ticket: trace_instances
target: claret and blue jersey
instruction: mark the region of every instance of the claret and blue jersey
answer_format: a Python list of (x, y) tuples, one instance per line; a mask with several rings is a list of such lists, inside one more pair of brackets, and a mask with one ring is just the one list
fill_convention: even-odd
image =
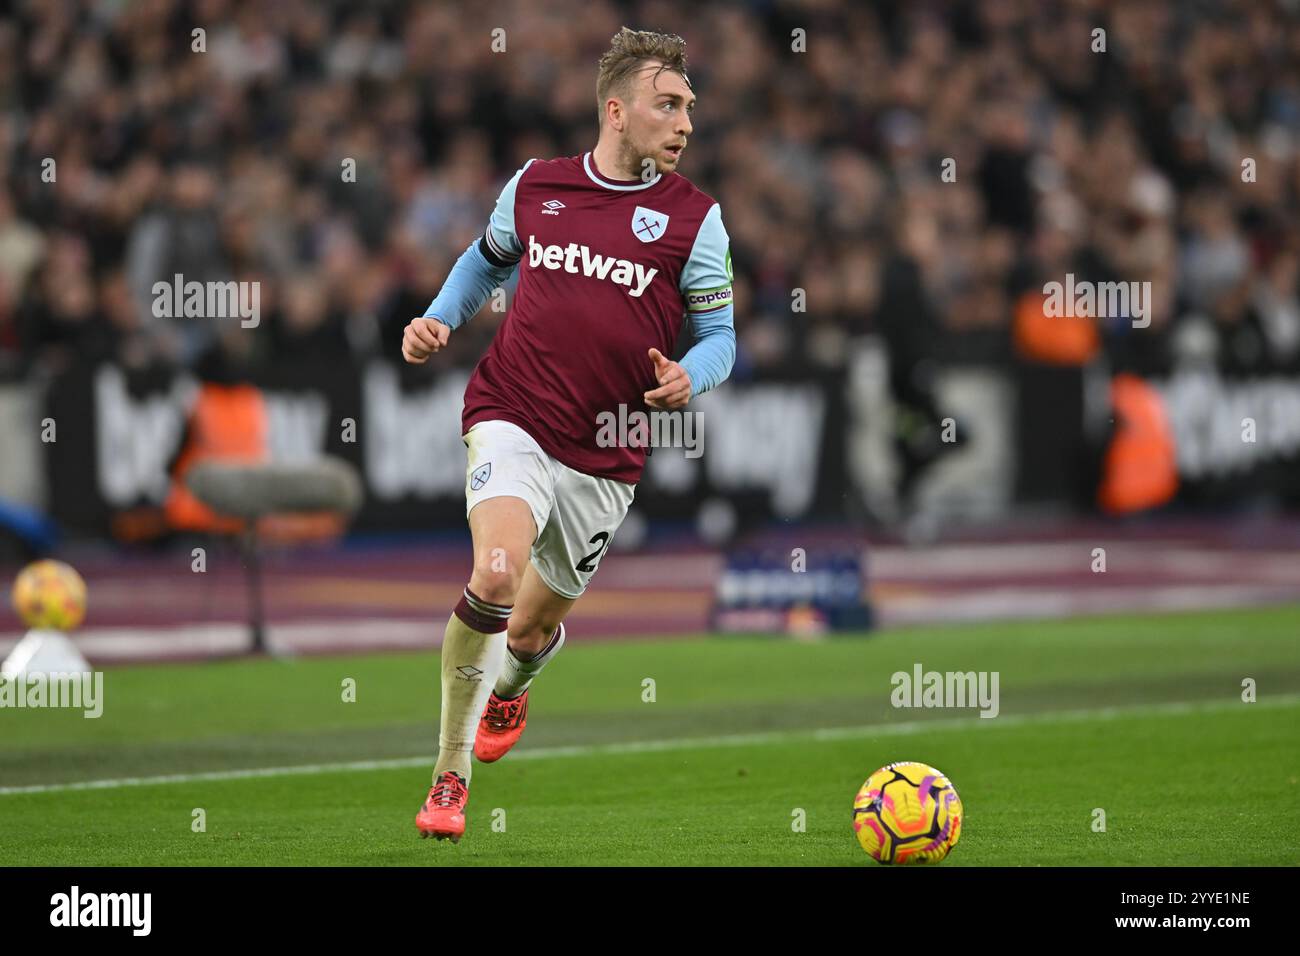
[(503, 419), (523, 427), (552, 457), (583, 473), (635, 483), (644, 468), (645, 448), (598, 446), (596, 438), (600, 412), (645, 409), (643, 393), (657, 386), (648, 352), (651, 346), (671, 356), (686, 314), (695, 342), (681, 361), (697, 395), (719, 385), (730, 373), (735, 357), (729, 242), (718, 204), (679, 174), (658, 175), (648, 182), (611, 180), (598, 172), (590, 153), (581, 156), (527, 162), (503, 188), (484, 236), (462, 254), (442, 290), (425, 313), (456, 329), (476, 313), (490, 293), (518, 267), (521, 273), (510, 312), (466, 387), (463, 432), (482, 420)]

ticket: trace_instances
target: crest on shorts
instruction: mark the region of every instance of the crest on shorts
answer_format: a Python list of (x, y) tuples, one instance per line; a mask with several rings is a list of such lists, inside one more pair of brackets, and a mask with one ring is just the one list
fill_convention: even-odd
[(640, 206), (636, 206), (633, 212), (631, 226), (633, 232), (639, 240), (646, 243), (655, 241), (662, 237), (666, 230), (669, 220), (668, 215)]
[(471, 474), (471, 480), (470, 484), (471, 490), (476, 491), (481, 489), (486, 483), (490, 477), (491, 473), (491, 463), (489, 462), (475, 469)]

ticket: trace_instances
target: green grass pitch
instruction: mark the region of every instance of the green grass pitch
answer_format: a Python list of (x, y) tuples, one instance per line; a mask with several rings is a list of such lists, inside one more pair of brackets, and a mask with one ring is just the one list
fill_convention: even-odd
[[(931, 762), (952, 778), (967, 810), (961, 841), (944, 865), (1294, 865), (1300, 850), (1300, 606), (1269, 609), (905, 629), (805, 643), (754, 637), (583, 644), (580, 631), (535, 686), (527, 733), (500, 764), (475, 766), (465, 839), (459, 844), (420, 840), (412, 820), (428, 786), (438, 710), (437, 654), (398, 654), (114, 668), (106, 671), (104, 715), (95, 721), (70, 711), (0, 709), (0, 806), (8, 863), (36, 865), (842, 865), (876, 867), (857, 846), (851, 828), (851, 799), (869, 772), (893, 760)], [(889, 675), (920, 662), (926, 670), (1000, 672), (1000, 717), (981, 720), (976, 711), (894, 709)], [(1258, 702), (1241, 701), (1245, 678), (1256, 681)], [(191, 828), (196, 808), (205, 813), (205, 833)], [(1106, 832), (1094, 832), (1095, 809), (1105, 811)], [(356, 701), (343, 701), (347, 679), (355, 681)]]

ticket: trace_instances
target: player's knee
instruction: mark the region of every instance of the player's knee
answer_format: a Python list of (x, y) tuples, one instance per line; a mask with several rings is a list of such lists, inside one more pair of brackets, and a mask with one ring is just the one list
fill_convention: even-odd
[(507, 555), (503, 549), (488, 549), (476, 557), (474, 569), (470, 584), (471, 590), (484, 601), (496, 604), (513, 604), (521, 583), (526, 562)]
[(553, 622), (543, 619), (531, 618), (525, 622), (517, 623), (512, 619), (508, 632), (508, 638), (511, 646), (532, 653), (536, 653), (543, 649), (550, 639), (559, 623), (558, 619)]

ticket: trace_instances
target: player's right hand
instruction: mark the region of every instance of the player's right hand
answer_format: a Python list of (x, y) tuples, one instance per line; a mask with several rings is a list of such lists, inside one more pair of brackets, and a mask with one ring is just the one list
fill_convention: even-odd
[(448, 343), (451, 328), (434, 318), (428, 317), (420, 317), (413, 320), (405, 327), (402, 346), (402, 353), (405, 360), (412, 364), (423, 364), (430, 355), (438, 351)]

